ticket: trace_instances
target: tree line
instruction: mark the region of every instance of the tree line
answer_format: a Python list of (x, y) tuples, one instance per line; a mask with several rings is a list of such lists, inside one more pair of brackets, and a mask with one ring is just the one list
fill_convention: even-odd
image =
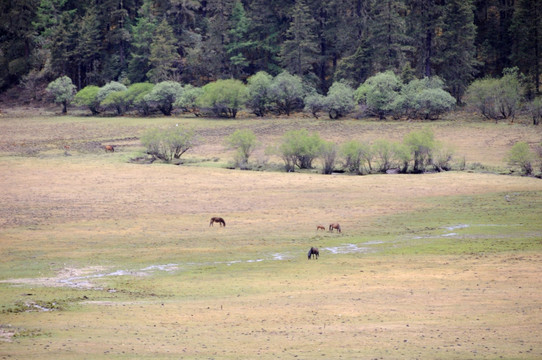
[(333, 84), (340, 81), (355, 88), (377, 74), (391, 71), (397, 75), (421, 79), (437, 75), (443, 80), (446, 89), (459, 103), (473, 79), (501, 75), (505, 68), (517, 67), (526, 77), (530, 97), (540, 92), (540, 79), (542, 23), (542, 2), (530, 0), (281, 0), (274, 1), (254, 0), (1, 0), (0, 8), (0, 90), (21, 83), (29, 88), (46, 84), (61, 76), (68, 76), (79, 91), (90, 85), (101, 87), (113, 81), (127, 85), (136, 83), (174, 81), (199, 87), (214, 81), (233, 78), (244, 81), (262, 70), (274, 77), (285, 71), (300, 78), (325, 95)]

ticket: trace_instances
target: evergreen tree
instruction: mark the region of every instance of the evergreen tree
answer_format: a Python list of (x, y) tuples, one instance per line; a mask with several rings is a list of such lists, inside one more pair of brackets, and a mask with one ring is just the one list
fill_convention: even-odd
[(87, 85), (100, 83), (99, 67), (98, 67), (100, 55), (103, 51), (101, 34), (99, 26), (95, 1), (88, 8), (86, 14), (81, 20), (78, 32), (78, 42), (75, 49), (78, 67), (76, 82), (79, 89)]
[(510, 28), (514, 11), (514, 4), (515, 0), (476, 0), (475, 23), (477, 29), (476, 44), (478, 56), (482, 61), (482, 75), (489, 76), (498, 76), (502, 73), (503, 69), (511, 66), (510, 58), (512, 46)]
[(408, 0), (409, 20), (409, 34), (412, 39), (412, 44), (414, 48), (414, 56), (411, 60), (411, 64), (415, 66), (419, 77), (429, 77), (434, 75), (434, 67), (435, 47), (436, 39), (442, 28), (443, 1), (425, 0)]
[(128, 77), (132, 83), (136, 83), (144, 81), (147, 79), (147, 74), (151, 69), (150, 64), (151, 50), (151, 46), (156, 28), (156, 20), (151, 11), (152, 0), (145, 0), (138, 13), (138, 17), (134, 26), (131, 27), (132, 47), (131, 56), (128, 67)]
[(212, 78), (228, 77), (231, 75), (229, 57), (226, 51), (226, 45), (228, 42), (228, 31), (230, 28), (230, 20), (233, 7), (233, 0), (209, 0), (205, 10), (208, 11), (208, 28), (202, 44), (202, 51), (201, 58), (206, 68), (205, 72)]
[(403, 68), (405, 61), (405, 52), (408, 41), (405, 33), (406, 27), (404, 15), (407, 12), (403, 1), (391, 0), (376, 1), (371, 9), (369, 31), (369, 41), (372, 52), (373, 72), (380, 72), (388, 70), (394, 70), (396, 71)]
[(514, 64), (519, 67), (520, 71), (527, 75), (530, 79), (531, 83), (534, 87), (537, 94), (540, 94), (540, 82), (542, 63), (542, 2), (530, 0), (518, 0), (511, 28), (511, 31), (515, 40), (512, 57)]
[(450, 93), (459, 103), (462, 97), (473, 78), (476, 70), (477, 61), (475, 57), (476, 51), (474, 42), (476, 29), (474, 25), (474, 17), (472, 0), (448, 0), (444, 11), (442, 33), (438, 41), (438, 52), (435, 61), (438, 75), (443, 78)]
[(231, 28), (229, 31), (229, 42), (226, 46), (226, 50), (229, 57), (229, 60), (232, 66), (232, 74), (234, 78), (239, 78), (243, 71), (249, 64), (247, 57), (248, 52), (252, 46), (252, 42), (248, 38), (248, 33), (250, 26), (250, 21), (247, 17), (243, 5), (240, 1), (236, 1), (234, 5), (231, 17)]
[(276, 14), (271, 7), (273, 4), (265, 0), (255, 0), (251, 2), (250, 15), (250, 28), (248, 33), (252, 44), (250, 51), (250, 59), (254, 74), (261, 70), (273, 74), (281, 72), (279, 55), (280, 51), (280, 43), (281, 23)]
[(314, 62), (314, 58), (318, 51), (316, 43), (317, 38), (315, 32), (315, 21), (311, 16), (310, 11), (304, 0), (298, 0), (292, 14), (292, 19), (287, 34), (287, 40), (284, 41), (281, 48), (281, 60), (282, 64), (291, 74), (296, 75), (303, 76), (311, 69)]
[(0, 88), (16, 82), (16, 81), (30, 70), (31, 63), (30, 58), (34, 44), (33, 43), (34, 36), (32, 23), (35, 17), (37, 2), (36, 0), (12, 0), (10, 1), (3, 1), (0, 5), (0, 68)]
[(176, 44), (176, 40), (173, 34), (173, 30), (165, 18), (157, 27), (154, 33), (153, 41), (150, 47), (150, 55), (149, 59), (151, 70), (147, 71), (147, 75), (152, 82), (157, 83), (163, 81), (176, 79), (178, 72), (177, 67), (180, 60), (180, 56), (177, 52)]

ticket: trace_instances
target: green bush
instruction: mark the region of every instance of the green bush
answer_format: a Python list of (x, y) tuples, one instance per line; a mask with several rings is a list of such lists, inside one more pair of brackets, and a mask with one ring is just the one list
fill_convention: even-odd
[(467, 103), (477, 108), (484, 117), (497, 121), (500, 119), (514, 118), (519, 107), (522, 92), (521, 77), (517, 68), (504, 69), (502, 78), (498, 79), (488, 78), (474, 81), (467, 90), (466, 97)]
[(219, 80), (209, 83), (203, 87), (203, 92), (198, 99), (198, 104), (203, 108), (208, 108), (217, 116), (222, 117), (235, 118), (239, 110), (246, 101), (247, 97), (247, 88), (240, 80), (228, 79), (226, 80)]
[(127, 90), (122, 91), (115, 91), (108, 94), (107, 97), (99, 104), (105, 109), (114, 109), (118, 115), (123, 115), (127, 111), (129, 103), (127, 99)]
[(531, 151), (528, 144), (525, 142), (516, 142), (512, 147), (507, 155), (506, 159), (508, 163), (512, 166), (518, 166), (521, 170), (524, 175), (530, 175), (533, 173), (533, 169), (534, 155)]
[(159, 109), (165, 116), (170, 116), (173, 110), (173, 106), (177, 99), (181, 94), (183, 89), (181, 84), (177, 82), (173, 81), (164, 81), (155, 85), (152, 89), (148, 94), (144, 96), (144, 100), (148, 102), (151, 105)]
[(180, 159), (183, 154), (195, 146), (195, 135), (194, 131), (182, 129), (181, 127), (175, 126), (176, 127), (165, 129), (153, 128), (148, 130), (142, 135), (141, 140), (142, 144), (147, 148), (147, 153), (153, 157), (153, 159), (159, 159), (166, 162), (170, 162), (174, 159)]
[(76, 88), (71, 79), (66, 76), (62, 76), (64, 77), (60, 77), (48, 84), (46, 91), (52, 98), (54, 103), (61, 104), (62, 106), (62, 113), (67, 113), (67, 106), (74, 98), (76, 92)]
[(119, 91), (123, 91), (127, 90), (127, 88), (124, 84), (114, 81), (112, 81), (107, 84), (101, 87), (98, 92), (96, 96), (96, 100), (101, 106), (101, 104), (110, 93)]
[(253, 131), (246, 129), (239, 129), (226, 138), (226, 142), (228, 146), (236, 150), (235, 165), (243, 169), (248, 169), (248, 161), (250, 156), (256, 147), (257, 143), (256, 136)]
[(304, 88), (303, 83), (300, 77), (289, 73), (285, 71), (275, 77), (271, 83), (270, 92), (271, 97), (276, 109), (279, 113), (283, 113), (289, 116), (291, 112), (298, 110), (303, 108), (303, 100), (306, 92)]
[(184, 86), (182, 91), (173, 105), (185, 112), (191, 112), (198, 117), (200, 115), (200, 111), (199, 107), (197, 103), (198, 99), (203, 93), (203, 88), (193, 86), (189, 84)]
[(369, 145), (362, 143), (356, 140), (352, 140), (345, 143), (341, 146), (341, 153), (345, 161), (345, 168), (348, 172), (353, 173), (360, 175), (372, 171), (372, 160), (373, 156), (371, 148)]
[(246, 106), (253, 111), (254, 114), (260, 117), (264, 117), (266, 113), (270, 111), (272, 104), (270, 89), (273, 77), (264, 71), (260, 71), (247, 79), (247, 89), (248, 93), (247, 97)]
[(97, 115), (99, 112), (99, 102), (97, 99), (97, 95), (100, 89), (98, 86), (93, 85), (89, 85), (82, 89), (75, 95), (74, 102), (79, 105), (87, 106), (93, 115)]
[(354, 98), (358, 103), (366, 105), (369, 111), (383, 119), (389, 114), (391, 114), (393, 109), (392, 105), (398, 95), (402, 85), (401, 80), (391, 71), (385, 71), (387, 72), (377, 74), (369, 78), (361, 85), (357, 88), (354, 94)]
[(323, 95), (316, 93), (312, 93), (314, 94), (307, 95), (304, 100), (305, 105), (304, 110), (305, 111), (310, 112), (317, 120), (318, 118), (318, 113), (321, 111), (325, 110), (326, 106), (326, 99)]
[(403, 141), (405, 145), (409, 150), (410, 156), (414, 163), (412, 172), (417, 173), (422, 173), (432, 164), (433, 152), (437, 144), (434, 138), (433, 132), (430, 129), (426, 128), (419, 131), (414, 131), (406, 135)]
[(279, 147), (279, 152), (285, 163), (286, 171), (294, 171), (296, 166), (301, 169), (308, 169), (312, 168), (312, 163), (320, 154), (323, 142), (319, 135), (317, 133), (309, 134), (305, 128), (300, 130), (292, 130), (284, 134), (282, 141)]
[(327, 95), (325, 99), (325, 107), (328, 112), (330, 119), (336, 119), (341, 117), (349, 113), (353, 110), (355, 106), (354, 95), (354, 90), (349, 86), (341, 82), (335, 82), (330, 88)]
[(405, 115), (409, 118), (436, 119), (443, 113), (452, 109), (456, 101), (449, 93), (443, 90), (444, 84), (440, 78), (435, 77), (420, 79), (415, 79), (403, 86), (399, 95), (394, 100), (391, 106), (395, 119)]
[(135, 83), (129, 86), (126, 92), (126, 100), (128, 108), (133, 108), (147, 116), (150, 112), (150, 104), (145, 100), (145, 96), (151, 92), (155, 84), (144, 82), (146, 83)]
[(338, 148), (336, 144), (332, 142), (323, 141), (321, 146), (320, 157), (322, 159), (323, 167), (323, 174), (331, 174), (334, 170), (337, 157), (338, 153)]

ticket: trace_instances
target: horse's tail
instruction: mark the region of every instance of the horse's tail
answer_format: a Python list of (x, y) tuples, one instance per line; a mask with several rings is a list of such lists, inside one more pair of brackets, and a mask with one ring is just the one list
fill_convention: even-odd
[(223, 220), (222, 219), (222, 223), (224, 227), (226, 226), (226, 222)]

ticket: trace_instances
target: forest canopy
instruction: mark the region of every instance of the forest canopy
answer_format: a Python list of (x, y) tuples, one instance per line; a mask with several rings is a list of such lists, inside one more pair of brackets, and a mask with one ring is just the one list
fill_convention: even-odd
[(17, 84), (45, 84), (61, 76), (68, 76), (79, 90), (91, 85), (102, 86), (115, 80), (126, 85), (137, 83), (175, 81), (200, 87), (212, 81), (233, 78), (244, 81), (261, 70), (275, 76), (285, 70), (300, 77), (325, 94), (334, 82), (341, 81), (354, 89), (375, 74), (391, 70), (406, 82), (414, 78), (437, 76), (443, 80), (447, 91), (459, 101), (473, 79), (500, 75), (505, 68), (516, 67), (525, 75), (532, 94), (540, 93), (540, 76), (542, 37), (542, 2), (529, 0), (313, 0), (244, 0), (0, 0), (0, 91)]

